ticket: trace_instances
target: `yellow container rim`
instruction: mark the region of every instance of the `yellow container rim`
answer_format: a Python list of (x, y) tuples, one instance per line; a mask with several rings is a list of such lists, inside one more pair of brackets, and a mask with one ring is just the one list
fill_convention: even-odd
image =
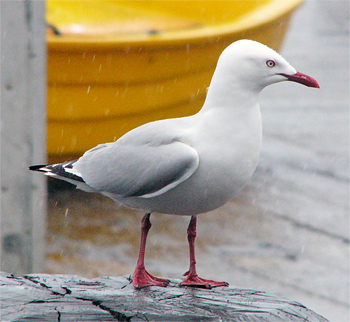
[(92, 50), (97, 51), (102, 50), (126, 50), (130, 51), (144, 49), (148, 50), (152, 49), (155, 50), (166, 47), (178, 47), (202, 45), (213, 43), (213, 39), (226, 38), (236, 34), (243, 33), (253, 29), (259, 28), (275, 21), (275, 20), (288, 14), (302, 4), (303, 0), (272, 0), (264, 5), (243, 16), (238, 20), (233, 23), (227, 23), (215, 26), (205, 27), (197, 29), (191, 29), (167, 32), (156, 34), (139, 33), (134, 35), (113, 36), (99, 37), (101, 36), (87, 37), (77, 37), (71, 36), (67, 37), (63, 36), (48, 35), (48, 50), (64, 51), (68, 50), (75, 51), (81, 51)]

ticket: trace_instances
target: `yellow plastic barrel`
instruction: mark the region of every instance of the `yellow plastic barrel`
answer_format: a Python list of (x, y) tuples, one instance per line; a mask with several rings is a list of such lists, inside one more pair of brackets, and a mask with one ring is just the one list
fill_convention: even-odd
[(77, 156), (100, 143), (113, 141), (131, 129), (152, 120), (190, 115), (198, 111), (203, 103), (208, 86), (218, 58), (223, 49), (235, 40), (245, 38), (257, 40), (277, 50), (282, 43), (293, 11), (303, 0), (186, 1), (123, 1), (91, 0), (87, 1), (71, 0), (47, 0), (48, 43), (48, 101), (47, 106), (48, 128), (47, 148), (50, 160), (61, 161)]

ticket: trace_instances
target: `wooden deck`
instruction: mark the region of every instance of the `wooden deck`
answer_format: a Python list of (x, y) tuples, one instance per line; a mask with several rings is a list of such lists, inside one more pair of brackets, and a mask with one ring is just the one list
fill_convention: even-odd
[[(251, 183), (235, 200), (210, 214), (198, 217), (198, 270), (203, 277), (225, 279), (234, 287), (259, 289), (292, 300), (296, 300), (334, 322), (350, 322), (349, 307), (349, 99), (349, 36), (348, 32), (349, 10), (348, 1), (329, 1), (307, 1), (296, 14), (282, 52), (283, 56), (297, 69), (312, 76), (319, 82), (321, 89), (317, 90), (286, 82), (271, 86), (262, 93), (261, 102), (264, 125), (264, 138), (261, 158), (258, 169)], [(49, 200), (50, 204), (47, 267), (49, 273), (78, 274), (89, 278), (108, 275), (118, 276), (132, 273), (137, 257), (141, 213), (116, 207), (113, 202), (103, 197), (78, 191), (56, 190), (52, 189)], [(188, 218), (160, 215), (153, 215), (152, 224), (146, 258), (149, 271), (162, 276), (177, 278), (187, 270), (188, 260), (186, 233)]]
[(62, 321), (66, 322), (85, 321), (177, 321), (181, 322), (198, 321), (258, 321), (281, 322), (285, 321), (304, 322), (327, 322), (329, 321), (297, 302), (284, 300), (256, 290), (220, 287), (210, 290), (203, 289), (179, 288), (179, 280), (172, 280), (169, 286), (165, 289), (158, 287), (149, 287), (136, 291), (127, 277), (101, 277), (93, 280), (74, 275), (61, 275), (33, 274), (19, 278), (6, 274), (0, 273), (0, 282), (2, 289), (2, 299), (0, 317), (2, 322), (15, 321), (39, 321), (43, 322)]

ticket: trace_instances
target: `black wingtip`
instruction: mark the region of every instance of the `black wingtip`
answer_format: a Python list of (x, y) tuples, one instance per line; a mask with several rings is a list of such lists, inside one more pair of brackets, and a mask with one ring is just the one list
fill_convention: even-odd
[(34, 171), (42, 171), (44, 170), (39, 170), (42, 168), (46, 166), (47, 165), (32, 165), (34, 166), (29, 166), (29, 170)]
[(59, 179), (64, 180), (69, 179), (85, 183), (85, 182), (81, 176), (80, 178), (80, 176), (70, 172), (71, 171), (66, 171), (66, 169), (72, 169), (74, 164), (77, 160), (67, 162), (58, 164), (48, 165), (33, 165), (29, 167), (29, 170), (34, 171), (44, 172), (46, 174), (50, 176), (56, 177)]

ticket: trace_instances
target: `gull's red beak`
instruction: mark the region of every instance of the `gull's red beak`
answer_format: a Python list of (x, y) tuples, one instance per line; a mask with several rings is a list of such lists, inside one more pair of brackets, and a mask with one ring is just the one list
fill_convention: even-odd
[(305, 74), (298, 72), (296, 74), (290, 75), (282, 73), (280, 75), (284, 76), (285, 77), (290, 81), (293, 81), (304, 85), (309, 87), (320, 88), (320, 87), (317, 81), (313, 78)]

